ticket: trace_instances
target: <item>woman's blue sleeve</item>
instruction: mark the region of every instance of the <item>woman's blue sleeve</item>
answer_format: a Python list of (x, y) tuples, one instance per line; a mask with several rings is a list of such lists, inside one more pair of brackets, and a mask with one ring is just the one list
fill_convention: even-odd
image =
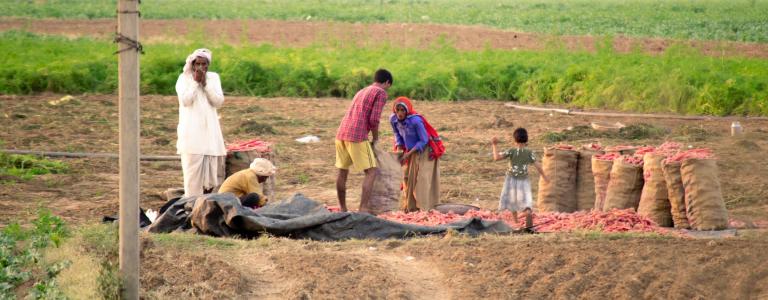
[(405, 146), (404, 140), (399, 131), (397, 127), (397, 119), (396, 115), (393, 114), (390, 118), (390, 123), (393, 130), (393, 133), (395, 137), (396, 146)]
[(428, 135), (425, 128), (424, 124), (421, 118), (416, 118), (417, 120), (415, 123), (414, 121), (412, 125), (416, 127), (416, 131), (418, 135), (418, 142), (412, 147), (418, 149), (418, 151), (423, 151), (425, 146), (428, 144)]

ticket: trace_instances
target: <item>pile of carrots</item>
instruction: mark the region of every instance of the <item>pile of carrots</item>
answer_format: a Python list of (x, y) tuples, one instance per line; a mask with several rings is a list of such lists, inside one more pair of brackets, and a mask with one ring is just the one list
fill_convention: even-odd
[(252, 139), (254, 140), (238, 141), (228, 144), (227, 144), (226, 148), (227, 152), (232, 152), (255, 151), (263, 153), (271, 152), (270, 144), (266, 142), (256, 139)]

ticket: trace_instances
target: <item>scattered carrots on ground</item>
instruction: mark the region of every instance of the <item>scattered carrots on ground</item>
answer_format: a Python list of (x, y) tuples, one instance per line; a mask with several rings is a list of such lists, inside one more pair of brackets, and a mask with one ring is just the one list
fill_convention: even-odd
[[(631, 209), (625, 210), (612, 210), (607, 212), (593, 211), (583, 211), (572, 213), (533, 213), (534, 230), (538, 232), (570, 232), (584, 230), (593, 230), (605, 232), (652, 232), (664, 234), (671, 234), (670, 230), (658, 227), (653, 221), (637, 214)], [(407, 213), (398, 211), (387, 212), (376, 217), (396, 222), (429, 226), (443, 225), (474, 217), (490, 221), (500, 220), (515, 228), (521, 228), (525, 227), (524, 213), (519, 213), (517, 222), (515, 222), (513, 213), (509, 211), (471, 210), (463, 215), (452, 213), (443, 213), (433, 210)], [(336, 206), (325, 206), (333, 213), (341, 210)]]
[(738, 229), (761, 228), (768, 228), (768, 220), (755, 220), (750, 222), (748, 221), (744, 221), (736, 219), (730, 219), (729, 222), (729, 228)]
[(672, 142), (668, 141), (666, 142), (665, 142), (658, 147), (656, 148), (659, 150), (678, 150), (682, 148), (682, 144), (681, 144), (677, 142)]
[(688, 159), (715, 159), (715, 157), (711, 150), (707, 148), (700, 148), (698, 149), (693, 149), (680, 152), (667, 158), (664, 162), (681, 162)]
[(565, 144), (560, 144), (553, 146), (553, 149), (562, 150), (575, 150), (575, 147), (571, 145)]
[(647, 153), (651, 153), (655, 151), (656, 151), (656, 147), (652, 146), (642, 146), (636, 149), (635, 155), (642, 155)]
[(262, 141), (257, 139), (241, 141), (236, 141), (227, 145), (226, 148), (228, 152), (249, 151), (253, 151), (253, 150), (264, 153), (265, 152), (271, 152), (270, 143)]

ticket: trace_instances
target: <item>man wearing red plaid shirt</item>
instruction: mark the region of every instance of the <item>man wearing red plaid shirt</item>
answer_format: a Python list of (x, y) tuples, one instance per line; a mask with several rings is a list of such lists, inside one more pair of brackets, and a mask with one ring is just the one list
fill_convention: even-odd
[[(336, 166), (339, 170), (336, 184), (339, 203), (342, 211), (347, 211), (346, 200), (346, 183), (350, 167), (357, 171), (361, 170), (365, 172), (362, 189), (359, 212), (369, 212), (369, 203), (371, 192), (376, 176), (376, 159), (373, 152), (372, 145), (377, 142), (379, 135), (379, 123), (382, 111), (388, 96), (386, 91), (391, 86), (393, 81), (391, 73), (384, 69), (378, 69), (374, 76), (374, 83), (357, 92), (341, 123), (337, 132), (335, 144), (336, 150)], [(368, 140), (369, 131), (372, 133), (372, 140)]]

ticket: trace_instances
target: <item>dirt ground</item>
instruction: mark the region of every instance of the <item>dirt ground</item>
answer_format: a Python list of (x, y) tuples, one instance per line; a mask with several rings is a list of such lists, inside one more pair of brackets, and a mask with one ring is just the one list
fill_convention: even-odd
[(142, 270), (154, 270), (141, 276), (144, 294), (159, 298), (179, 296), (207, 299), (222, 298), (285, 299), (543, 299), (765, 299), (768, 295), (768, 256), (762, 249), (768, 245), (766, 235), (720, 240), (686, 240), (674, 238), (624, 237), (557, 235), (487, 237), (473, 239), (461, 237), (428, 238), (405, 241), (359, 241), (324, 243), (271, 238), (252, 241), (238, 241), (225, 245), (196, 247), (209, 242), (168, 242), (169, 237), (146, 236)]
[[(540, 50), (555, 44), (562, 45), (571, 50), (594, 50), (598, 38), (591, 36), (557, 36), (501, 30), (477, 26), (396, 23), (376, 24), (258, 20), (142, 20), (140, 31), (142, 41), (146, 43), (159, 42), (182, 42), (190, 38), (213, 37), (214, 41), (230, 43), (267, 43), (288, 46), (306, 46), (314, 43), (340, 45), (367, 45), (385, 43), (412, 48), (423, 48), (435, 45), (441, 38), (461, 50), (481, 50), (487, 48), (514, 50)], [(688, 41), (659, 38), (634, 38), (619, 35), (614, 41), (614, 48), (622, 53), (637, 49), (654, 54), (662, 53), (672, 45), (682, 44), (691, 46), (710, 56), (738, 56), (768, 58), (768, 44), (719, 41)], [(0, 18), (0, 31), (21, 30), (37, 33), (75, 37), (87, 36), (112, 39), (116, 28), (115, 21), (111, 19), (81, 20), (38, 20), (10, 18)]]
[[(666, 140), (680, 141), (691, 147), (711, 147), (719, 158), (720, 177), (724, 197), (733, 218), (748, 220), (768, 218), (768, 161), (761, 155), (768, 147), (768, 121), (741, 119), (746, 132), (742, 137), (730, 137), (730, 120), (715, 119), (706, 121), (621, 119), (563, 115), (516, 110), (504, 107), (502, 102), (488, 101), (462, 102), (416, 102), (415, 107), (427, 117), (443, 137), (448, 151), (441, 161), (441, 202), (470, 204), (495, 209), (506, 165), (502, 162), (491, 163), (489, 141), (494, 135), (501, 138), (501, 144), (511, 146), (511, 134), (515, 127), (526, 127), (532, 139), (529, 147), (539, 152), (547, 144), (541, 138), (542, 134), (596, 121), (620, 121), (626, 124), (646, 122), (668, 130), (667, 136), (648, 140), (631, 141), (610, 139), (573, 141), (577, 144), (598, 141), (606, 145), (629, 144), (659, 144)], [(225, 140), (230, 141), (257, 138), (274, 143), (278, 158), (277, 197), (282, 199), (299, 192), (319, 201), (336, 205), (334, 154), (333, 142), (338, 124), (349, 101), (345, 99), (309, 99), (228, 97), (220, 113)], [(55, 106), (48, 101), (60, 99), (63, 95), (40, 95), (36, 96), (0, 96), (0, 123), (4, 128), (0, 133), (4, 148), (49, 151), (118, 153), (117, 97), (113, 95), (84, 95), (71, 102)], [(10, 180), (16, 183), (0, 185), (0, 224), (29, 216), (38, 205), (48, 206), (71, 222), (89, 222), (117, 212), (118, 167), (116, 159), (65, 159), (72, 166), (70, 174), (46, 175), (27, 181)], [(146, 155), (174, 155), (178, 106), (176, 97), (147, 95), (141, 99), (141, 152)], [(141, 162), (141, 207), (157, 209), (164, 201), (159, 194), (167, 188), (181, 187), (182, 181), (179, 161)], [(357, 207), (362, 174), (353, 174), (348, 185), (352, 207)], [(250, 121), (272, 128), (273, 133), (242, 133), (242, 124)], [(391, 146), (391, 129), (385, 119), (389, 113), (384, 113), (381, 130), (385, 147)], [(314, 135), (320, 137), (320, 143), (302, 144), (293, 140), (306, 135)], [(535, 194), (538, 176), (532, 177)]]
[[(768, 231), (743, 230), (739, 237), (719, 240), (692, 240), (668, 237), (610, 236), (587, 234), (486, 237), (475, 239), (455, 237), (416, 239), (409, 241), (354, 241), (331, 243), (266, 238), (250, 241), (183, 236), (184, 242), (173, 242), (180, 234), (143, 236), (142, 286), (148, 298), (222, 298), (297, 299), (394, 298), (398, 299), (535, 298), (609, 298), (764, 299), (768, 297)], [(747, 133), (737, 139), (729, 135), (730, 120), (691, 121), (595, 118), (515, 110), (493, 101), (471, 101), (463, 102), (417, 102), (413, 105), (443, 134), (448, 151), (441, 164), (441, 201), (496, 208), (506, 164), (491, 162), (488, 142), (493, 135), (502, 138), (502, 145), (510, 145), (512, 130), (518, 126), (527, 127), (532, 138), (531, 148), (538, 151), (547, 144), (540, 137), (545, 133), (597, 121), (646, 122), (667, 130), (667, 136), (635, 141), (603, 139), (602, 144), (658, 144), (668, 139), (696, 147), (710, 147), (717, 153), (723, 194), (732, 218), (748, 221), (768, 219), (768, 163), (763, 154), (768, 147), (768, 121), (740, 119)], [(278, 154), (277, 198), (281, 199), (300, 191), (312, 199), (336, 205), (333, 137), (349, 99), (311, 99), (228, 97), (220, 113), (226, 141), (257, 137), (274, 143)], [(0, 96), (0, 139), (5, 149), (117, 153), (117, 95), (82, 95), (64, 104), (49, 104), (63, 95), (11, 96)], [(102, 216), (117, 213), (118, 169), (115, 159), (64, 159), (71, 167), (70, 174), (46, 175), (25, 181), (5, 177), (0, 185), (0, 225), (31, 219), (38, 207), (48, 207), (74, 225), (99, 222)], [(176, 97), (147, 95), (141, 97), (141, 148), (143, 154), (174, 155), (178, 104)], [(181, 171), (178, 161), (141, 163), (141, 207), (157, 209), (164, 201), (159, 194), (166, 189), (181, 186)], [(350, 175), (349, 194), (352, 209), (357, 207), (362, 174)], [(261, 134), (239, 131), (242, 123), (249, 121), (272, 127), (275, 133)], [(320, 137), (320, 143), (302, 144), (293, 140), (308, 134)], [(383, 140), (389, 145), (392, 129), (382, 124)], [(535, 194), (537, 174), (531, 174)], [(595, 141), (588, 139), (571, 142), (577, 144)]]

